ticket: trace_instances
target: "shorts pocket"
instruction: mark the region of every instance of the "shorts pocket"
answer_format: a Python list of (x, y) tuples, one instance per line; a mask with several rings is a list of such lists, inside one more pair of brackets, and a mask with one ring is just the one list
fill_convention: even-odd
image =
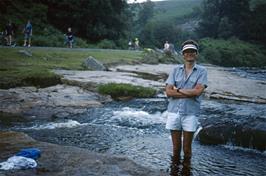
[(180, 116), (176, 113), (170, 113), (168, 112), (166, 124), (166, 129), (172, 129), (170, 130), (176, 129), (180, 129)]

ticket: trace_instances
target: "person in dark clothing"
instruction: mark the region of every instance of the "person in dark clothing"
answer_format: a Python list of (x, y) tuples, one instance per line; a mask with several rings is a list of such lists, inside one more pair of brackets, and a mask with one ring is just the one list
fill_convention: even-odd
[(11, 22), (12, 21), (9, 21), (5, 28), (5, 32), (7, 39), (7, 45), (10, 46), (11, 46), (12, 42), (12, 37), (14, 34), (14, 28)]
[(67, 32), (66, 35), (66, 43), (69, 48), (72, 48), (73, 46), (74, 39), (72, 31), (73, 30), (69, 27)]

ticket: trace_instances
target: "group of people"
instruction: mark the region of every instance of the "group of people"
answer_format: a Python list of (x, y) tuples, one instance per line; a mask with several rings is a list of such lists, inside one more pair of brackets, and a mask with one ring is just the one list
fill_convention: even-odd
[[(8, 46), (15, 46), (16, 44), (14, 39), (15, 31), (15, 27), (14, 25), (10, 20), (5, 27), (4, 33), (3, 34), (5, 38), (6, 42), (5, 44)], [(22, 33), (24, 34), (24, 42), (23, 46), (27, 46), (30, 47), (31, 45), (32, 29), (32, 25), (29, 19), (23, 29)]]
[[(16, 46), (15, 37), (15, 26), (10, 20), (5, 27), (4, 31), (2, 34), (2, 36), (4, 40), (2, 44), (9, 46)], [(23, 28), (22, 32), (24, 35), (24, 41), (23, 46), (26, 47), (31, 47), (31, 40), (33, 32), (33, 28), (30, 20), (29, 19)], [(72, 31), (73, 30), (69, 27), (67, 30), (67, 32), (65, 35), (65, 43), (69, 48), (73, 48), (74, 38)]]
[(138, 38), (136, 38), (132, 41), (133, 40), (129, 40), (128, 45), (128, 49), (131, 50), (139, 50), (140, 48), (139, 42)]

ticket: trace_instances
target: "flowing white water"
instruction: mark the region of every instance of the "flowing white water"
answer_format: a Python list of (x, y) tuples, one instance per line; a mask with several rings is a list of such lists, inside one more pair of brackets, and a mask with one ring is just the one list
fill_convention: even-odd
[(164, 124), (166, 121), (166, 112), (162, 113), (161, 112), (157, 112), (153, 114), (151, 114), (145, 111), (137, 109), (126, 107), (125, 107), (118, 111), (113, 111), (113, 115), (110, 119), (110, 121), (115, 122), (121, 124), (125, 124), (136, 127), (143, 127), (158, 124)]
[(65, 122), (57, 122), (59, 123), (54, 122), (50, 122), (46, 124), (38, 125), (32, 126), (34, 127), (22, 128), (26, 130), (27, 129), (33, 129), (37, 130), (48, 129), (65, 128), (75, 128), (75, 127), (87, 125), (87, 123), (82, 123), (82, 124), (74, 120), (69, 120)]

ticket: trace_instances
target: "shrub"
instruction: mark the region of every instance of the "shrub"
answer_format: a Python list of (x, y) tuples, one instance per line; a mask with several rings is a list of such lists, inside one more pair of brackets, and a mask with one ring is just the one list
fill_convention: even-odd
[(156, 90), (151, 88), (148, 88), (140, 86), (135, 86), (130, 84), (126, 84), (120, 83), (122, 84), (112, 83), (108, 83), (110, 84), (100, 85), (98, 88), (98, 92), (102, 94), (106, 94), (111, 95), (112, 98), (116, 99), (120, 97), (133, 97), (142, 98), (151, 97), (155, 96), (156, 92)]
[(203, 60), (212, 64), (224, 66), (238, 66), (259, 67), (266, 66), (266, 56), (265, 58), (266, 49), (262, 46), (245, 42), (234, 38), (226, 40), (218, 40), (207, 38), (200, 40), (200, 49), (201, 57), (203, 57)]
[[(40, 46), (57, 47), (66, 47), (65, 42), (65, 37), (63, 33), (56, 29), (50, 26), (47, 26), (47, 27), (35, 33), (33, 33), (32, 40), (32, 45), (35, 46)], [(88, 47), (88, 44), (83, 40), (75, 36), (74, 37), (74, 47)], [(22, 39), (21, 40), (22, 42)]]
[(101, 41), (97, 44), (98, 49), (99, 48), (108, 49), (115, 49), (116, 47), (116, 43), (115, 45), (114, 41), (105, 39)]

